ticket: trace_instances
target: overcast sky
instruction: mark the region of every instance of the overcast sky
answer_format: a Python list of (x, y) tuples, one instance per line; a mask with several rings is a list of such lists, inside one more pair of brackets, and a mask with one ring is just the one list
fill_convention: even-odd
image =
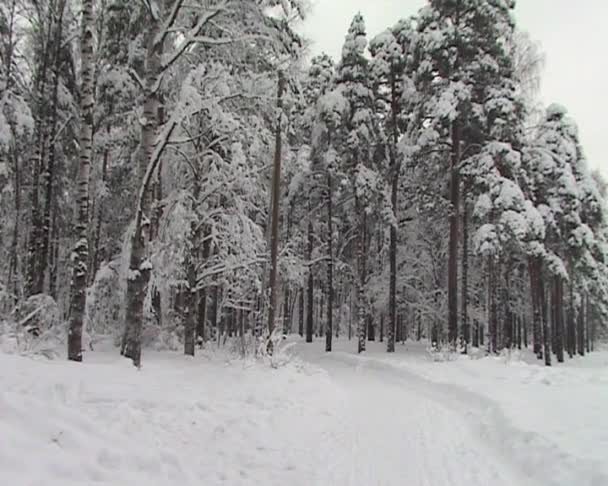
[[(546, 61), (541, 92), (543, 104), (557, 102), (565, 106), (578, 123), (582, 142), (591, 166), (601, 168), (604, 176), (608, 177), (608, 85), (608, 45), (605, 22), (608, 17), (608, 0), (518, 0), (516, 10), (517, 23), (520, 28), (529, 32), (532, 38), (541, 43), (546, 56)], [(359, 10), (365, 18), (368, 34), (371, 37), (395, 23), (400, 18), (410, 16), (425, 4), (425, 0), (312, 0), (313, 9), (304, 26), (305, 34), (315, 42), (312, 47), (313, 55), (325, 51), (337, 61), (344, 38), (353, 15)]]

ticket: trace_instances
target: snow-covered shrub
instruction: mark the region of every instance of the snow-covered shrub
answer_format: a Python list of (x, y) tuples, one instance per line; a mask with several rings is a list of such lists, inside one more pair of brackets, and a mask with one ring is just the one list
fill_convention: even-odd
[[(276, 368), (284, 366), (291, 361), (292, 357), (288, 352), (291, 348), (295, 346), (296, 342), (285, 342), (282, 329), (276, 328), (270, 338), (271, 347), (267, 339), (257, 339), (258, 346), (257, 355), (269, 363), (271, 367)], [(272, 348), (272, 353), (268, 352)]]
[(142, 332), (142, 347), (153, 349), (157, 351), (176, 351), (183, 350), (183, 327), (180, 325), (170, 325), (162, 327), (148, 323), (144, 328)]
[(61, 314), (58, 305), (52, 297), (44, 294), (38, 294), (29, 298), (18, 306), (13, 312), (14, 318), (2, 321), (0, 328), (0, 346), (4, 352), (24, 354), (41, 354), (50, 358), (57, 356), (65, 344), (67, 333), (66, 323), (61, 319)]
[(51, 296), (44, 294), (38, 294), (30, 297), (19, 305), (15, 312), (16, 320), (25, 330), (34, 336), (38, 336), (56, 327), (60, 324), (61, 318), (60, 310), (56, 302)]
[(431, 347), (427, 348), (427, 352), (429, 355), (431, 360), (435, 362), (441, 362), (454, 361), (460, 359), (461, 353), (459, 349), (454, 350), (451, 345), (447, 344), (439, 345), (437, 343), (433, 343)]
[(121, 286), (119, 280), (119, 274), (114, 263), (108, 263), (102, 265), (95, 277), (95, 281), (89, 289), (86, 304), (87, 328), (88, 333), (92, 336), (111, 335), (115, 336), (119, 334), (121, 330), (120, 319), (122, 300)]

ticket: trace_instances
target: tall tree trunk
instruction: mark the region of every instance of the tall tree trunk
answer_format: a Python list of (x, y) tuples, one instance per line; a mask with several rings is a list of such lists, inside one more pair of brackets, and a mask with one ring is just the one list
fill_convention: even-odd
[[(389, 252), (390, 268), (389, 301), (389, 323), (387, 335), (387, 352), (391, 353), (395, 351), (395, 341), (397, 312), (396, 307), (397, 254), (398, 236), (397, 221), (390, 228), (390, 248)], [(389, 152), (391, 167), (391, 205), (396, 221), (398, 213), (398, 194), (400, 165), (397, 158), (398, 128), (397, 122), (399, 107), (398, 100), (398, 96), (395, 77), (393, 76), (391, 80), (391, 103), (392, 133), (391, 148)]]
[(40, 180), (44, 163), (46, 159), (46, 146), (48, 142), (48, 127), (50, 116), (49, 99), (51, 95), (49, 85), (49, 66), (51, 59), (52, 38), (55, 31), (54, 27), (55, 19), (52, 8), (47, 8), (47, 19), (39, 19), (41, 23), (46, 23), (47, 29), (41, 54), (41, 64), (35, 74), (34, 99), (35, 123), (34, 132), (36, 136), (31, 162), (32, 168), (31, 193), (31, 228), (27, 245), (27, 252), (25, 282), (25, 295), (28, 297), (42, 292), (43, 280), (40, 276), (39, 268), (40, 256), (40, 245), (42, 229), (42, 218), (40, 202)]
[(585, 333), (584, 310), (585, 308), (584, 303), (585, 299), (584, 295), (583, 295), (577, 318), (577, 351), (580, 356), (585, 356)]
[[(198, 303), (197, 320), (197, 328), (196, 330), (197, 340), (201, 346), (205, 342), (207, 310), (207, 289), (204, 287), (199, 289), (197, 299)], [(209, 259), (211, 252), (211, 245), (209, 232), (206, 228), (203, 232), (203, 244), (202, 257), (204, 263)]]
[(206, 340), (206, 329), (207, 307), (207, 293), (206, 289), (199, 289), (197, 293), (197, 311), (196, 330), (197, 342), (201, 348)]
[(20, 295), (19, 286), (19, 242), (20, 236), (19, 232), (21, 216), (21, 169), (16, 148), (12, 152), (14, 160), (14, 199), (15, 219), (13, 229), (10, 255), (9, 270), (7, 282), (11, 285), (11, 289), (13, 294), (13, 302), (15, 305)]
[(291, 322), (290, 303), (291, 293), (289, 288), (286, 284), (284, 288), (283, 299), (283, 333), (286, 337), (291, 333)]
[[(131, 359), (138, 368), (141, 364), (141, 338), (143, 327), (144, 302), (152, 268), (146, 254), (146, 236), (143, 229), (149, 230), (149, 221), (145, 216), (149, 211), (151, 203), (149, 193), (152, 177), (160, 162), (160, 156), (164, 147), (157, 144), (157, 134), (159, 107), (159, 89), (157, 85), (160, 73), (162, 44), (158, 39), (160, 31), (160, 20), (158, 15), (149, 15), (146, 32), (144, 36), (146, 47), (145, 92), (140, 143), (139, 171), (142, 178), (139, 191), (133, 233), (130, 240), (129, 275), (127, 280), (125, 332), (121, 351), (124, 356)], [(171, 124), (165, 136), (165, 145), (175, 126)]]
[[(90, 274), (89, 283), (92, 284), (99, 269), (100, 259), (100, 245), (104, 211), (103, 196), (97, 201), (96, 207), (97, 206), (94, 216), (95, 220), (95, 224), (93, 240), (93, 251), (91, 259)], [(107, 182), (107, 178), (109, 155), (109, 149), (105, 147), (102, 160), (102, 178), (101, 182), (104, 186)], [(106, 136), (109, 137), (110, 133), (110, 127), (109, 123), (106, 127)]]
[(533, 350), (538, 359), (542, 359), (543, 355), (542, 340), (542, 314), (540, 292), (540, 265), (541, 265), (539, 257), (529, 257), (528, 267), (530, 280), (530, 284), (532, 309)]
[[(334, 294), (333, 283), (333, 221), (332, 206), (333, 190), (332, 185), (331, 168), (328, 167), (327, 172), (327, 218), (328, 232), (328, 253), (327, 276), (328, 281), (327, 316), (326, 337), (326, 344), (325, 348), (326, 352), (332, 352), (333, 321)], [(329, 143), (331, 144), (331, 139)]]
[[(61, 62), (61, 50), (63, 38), (63, 18), (65, 7), (65, 1), (60, 1), (59, 12), (57, 12), (56, 29), (54, 44), (55, 49), (54, 57), (53, 80), (50, 129), (48, 147), (48, 154), (46, 166), (44, 174), (45, 198), (44, 203), (44, 210), (40, 232), (39, 250), (38, 261), (37, 265), (38, 269), (37, 278), (41, 281), (36, 285), (42, 289), (44, 286), (44, 277), (48, 268), (51, 225), (51, 211), (53, 204), (53, 191), (55, 175), (56, 150), (55, 152), (58, 116), (58, 98)], [(93, 87), (90, 91), (94, 92)], [(91, 132), (91, 140), (93, 135)]]
[(51, 243), (50, 250), (49, 287), (49, 295), (57, 302), (57, 280), (59, 261), (58, 262), (59, 254), (59, 227), (57, 221), (58, 204), (55, 198), (52, 219)]
[(554, 297), (555, 299), (553, 309), (555, 320), (555, 340), (556, 354), (558, 362), (564, 362), (564, 337), (563, 339), (564, 325), (563, 284), (563, 279), (557, 275), (554, 278)]
[(358, 220), (357, 224), (358, 233), (356, 237), (357, 247), (356, 251), (358, 264), (357, 298), (356, 307), (357, 328), (358, 348), (358, 353), (364, 352), (366, 347), (366, 337), (365, 314), (364, 304), (365, 268), (365, 261), (364, 257), (365, 247), (364, 212), (358, 197), (356, 197), (356, 212)]
[(455, 120), (452, 124), (451, 135), (452, 142), (451, 153), (450, 176), (450, 200), (451, 204), (449, 221), (450, 225), (449, 236), (448, 279), (448, 340), (452, 349), (456, 348), (458, 332), (458, 250), (459, 228), (459, 205), (460, 193), (459, 180), (460, 146), (461, 142), (459, 121)]
[(94, 100), (92, 71), (93, 67), (93, 31), (94, 27), (93, 8), (93, 0), (82, 0), (81, 61), (82, 80), (81, 85), (81, 99), (80, 110), (81, 118), (79, 142), (80, 146), (80, 159), (78, 175), (77, 216), (76, 228), (78, 239), (74, 248), (72, 262), (72, 276), (70, 298), (70, 314), (68, 338), (68, 360), (82, 361), (82, 334), (83, 320), (86, 303), (86, 290), (88, 266), (88, 210), (89, 176), (92, 151), (92, 133)]
[(503, 315), (504, 317), (502, 346), (510, 350), (513, 346), (513, 321), (514, 315), (511, 303), (511, 285), (510, 276), (512, 269), (511, 264), (506, 263), (504, 267), (504, 285), (502, 293), (502, 303), (504, 311)]
[(590, 328), (589, 311), (589, 299), (587, 294), (583, 294), (583, 313), (585, 336), (585, 348), (587, 353), (591, 352)]
[(468, 241), (469, 236), (468, 231), (468, 208), (465, 196), (463, 204), (462, 241), (462, 300), (461, 304), (462, 316), (462, 338), (464, 351), (465, 355), (468, 351), (468, 346), (470, 342), (470, 328), (468, 314)]
[[(187, 278), (187, 285), (184, 291), (184, 306), (183, 310), (184, 322), (184, 354), (194, 356), (196, 344), (196, 270), (195, 255), (193, 251), (187, 253), (185, 263)], [(191, 227), (191, 232), (195, 229)]]
[(299, 291), (298, 315), (298, 332), (301, 338), (304, 336), (304, 314), (305, 294), (305, 290), (302, 286)]
[(219, 292), (219, 288), (216, 284), (210, 293), (211, 295), (211, 304), (209, 310), (209, 317), (208, 321), (210, 329), (213, 329), (216, 334), (219, 340), (218, 319), (218, 306)]
[(282, 131), (281, 122), (282, 118), (283, 94), (285, 87), (285, 79), (283, 71), (279, 70), (278, 75), (277, 100), (277, 116), (275, 136), (275, 147), (272, 182), (272, 213), (270, 242), (271, 250), (271, 266), (269, 282), (270, 292), (270, 298), (268, 316), (268, 333), (267, 352), (271, 355), (273, 351), (272, 336), (275, 325), (275, 316), (277, 296), (278, 249), (280, 201), (282, 144)]
[(490, 333), (488, 345), (491, 353), (496, 353), (498, 348), (497, 344), (498, 320), (497, 302), (496, 293), (496, 266), (495, 257), (492, 255), (488, 257), (488, 276), (489, 278), (488, 282), (489, 304), (489, 333)]
[(313, 240), (313, 228), (311, 216), (309, 210), (308, 235), (308, 249), (307, 256), (309, 264), (308, 269), (308, 286), (307, 293), (306, 340), (307, 344), (313, 342), (314, 300), (314, 289), (313, 266), (312, 262)]
[(546, 366), (551, 366), (551, 341), (550, 328), (548, 320), (548, 316), (547, 299), (546, 292), (543, 280), (541, 275), (539, 275), (539, 287), (538, 289), (540, 297), (540, 302), (542, 321), (544, 351), (545, 362)]

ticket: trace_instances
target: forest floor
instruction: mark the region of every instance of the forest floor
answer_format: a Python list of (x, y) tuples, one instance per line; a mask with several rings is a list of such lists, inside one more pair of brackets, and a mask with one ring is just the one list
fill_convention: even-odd
[(233, 358), (210, 347), (193, 359), (174, 353), (145, 352), (142, 370), (136, 370), (112, 348), (86, 353), (84, 364), (0, 354), (0, 484), (19, 486), (147, 485), (364, 486), (406, 485), (411, 486), (608, 486), (608, 352), (600, 352), (548, 369), (537, 364), (524, 352), (498, 358), (464, 359), (434, 362), (421, 343), (398, 345), (396, 354), (387, 356), (382, 343), (372, 343), (363, 357), (352, 352), (357, 342), (337, 341), (333, 354), (324, 353), (322, 339), (309, 346), (296, 340), (291, 359), (274, 369), (266, 362)]

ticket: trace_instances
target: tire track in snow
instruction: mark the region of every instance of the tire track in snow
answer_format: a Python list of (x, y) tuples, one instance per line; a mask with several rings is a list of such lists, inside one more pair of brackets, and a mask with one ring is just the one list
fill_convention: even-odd
[(489, 484), (496, 486), (529, 486), (536, 484), (523, 477), (510, 462), (505, 460), (480, 437), (471, 422), (478, 415), (473, 412), (467, 413), (462, 404), (435, 390), (433, 384), (413, 375), (405, 374), (389, 365), (379, 364), (364, 358), (343, 353), (309, 355), (307, 350), (302, 358), (325, 369), (343, 393), (348, 404), (346, 415), (352, 443), (348, 457), (341, 460), (351, 462), (351, 473), (346, 481), (331, 484), (349, 486), (388, 486), (405, 484), (415, 486), (485, 486)]

